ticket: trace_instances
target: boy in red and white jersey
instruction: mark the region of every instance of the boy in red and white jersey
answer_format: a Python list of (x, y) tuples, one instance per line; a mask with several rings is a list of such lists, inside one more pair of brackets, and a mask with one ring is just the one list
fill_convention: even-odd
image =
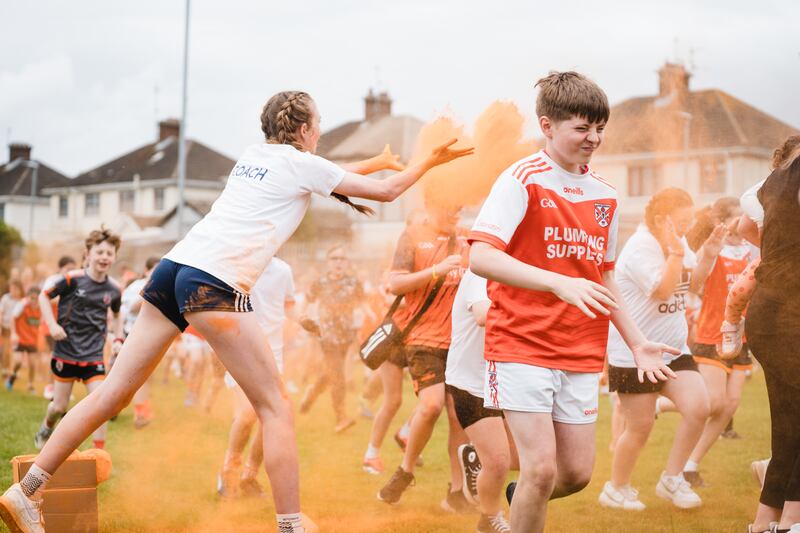
[(634, 353), (640, 381), (645, 373), (651, 382), (675, 377), (662, 361), (662, 352), (678, 354), (676, 349), (647, 341), (624, 309), (613, 276), (618, 220), (616, 190), (587, 167), (592, 154), (599, 146), (609, 114), (608, 98), (596, 84), (576, 72), (556, 72), (538, 81), (537, 115), (547, 143), (545, 149), (512, 165), (498, 177), (469, 235), (472, 243), (470, 269), (488, 280), (488, 294), (492, 304), (487, 316), (485, 350), (487, 370), (484, 392), (486, 406), (503, 410), (520, 453), (520, 475), (511, 508), (511, 528), (516, 531), (543, 531), (548, 500), (577, 492), (589, 483), (594, 462), (598, 380), (606, 354), (609, 320), (613, 321)]

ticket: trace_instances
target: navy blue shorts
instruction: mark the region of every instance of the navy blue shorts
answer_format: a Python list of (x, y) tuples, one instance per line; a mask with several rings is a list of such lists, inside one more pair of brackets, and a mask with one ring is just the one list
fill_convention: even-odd
[(208, 311), (253, 312), (249, 295), (239, 292), (221, 280), (199, 269), (177, 263), (164, 258), (158, 263), (142, 293), (143, 299), (156, 307), (166, 317), (183, 332), (189, 324), (183, 316), (186, 312)]

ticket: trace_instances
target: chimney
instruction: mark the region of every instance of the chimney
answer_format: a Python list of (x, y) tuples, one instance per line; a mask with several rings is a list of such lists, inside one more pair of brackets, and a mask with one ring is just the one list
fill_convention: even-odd
[(364, 99), (365, 107), (365, 120), (370, 121), (391, 115), (391, 111), (392, 101), (387, 92), (382, 92), (376, 95), (371, 88)]
[(668, 97), (674, 94), (679, 101), (684, 101), (688, 95), (689, 91), (689, 79), (691, 75), (683, 65), (667, 62), (659, 71), (659, 98)]
[(31, 145), (23, 143), (9, 143), (9, 162), (13, 161), (17, 159), (30, 160), (31, 152), (32, 148)]
[(180, 123), (178, 119), (171, 118), (158, 122), (159, 130), (159, 136), (158, 141), (162, 141), (172, 136), (177, 138), (179, 134), (180, 127)]

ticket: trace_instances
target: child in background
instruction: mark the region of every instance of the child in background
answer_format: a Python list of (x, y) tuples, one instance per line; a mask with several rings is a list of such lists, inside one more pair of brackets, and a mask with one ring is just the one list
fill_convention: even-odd
[(39, 291), (39, 287), (33, 286), (28, 289), (26, 297), (17, 302), (13, 314), (11, 340), (13, 344), (13, 361), (12, 370), (6, 384), (7, 390), (11, 391), (17, 378), (17, 373), (24, 364), (28, 369), (28, 392), (35, 393), (34, 379), (39, 352), (38, 345), (38, 333), (42, 315), (37, 299)]

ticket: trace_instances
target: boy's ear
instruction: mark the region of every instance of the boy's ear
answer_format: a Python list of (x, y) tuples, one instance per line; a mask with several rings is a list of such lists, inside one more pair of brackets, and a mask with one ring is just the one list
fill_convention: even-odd
[(540, 128), (542, 132), (546, 138), (551, 139), (553, 132), (552, 134), (553, 123), (549, 117), (545, 116), (541, 116), (539, 119)]

